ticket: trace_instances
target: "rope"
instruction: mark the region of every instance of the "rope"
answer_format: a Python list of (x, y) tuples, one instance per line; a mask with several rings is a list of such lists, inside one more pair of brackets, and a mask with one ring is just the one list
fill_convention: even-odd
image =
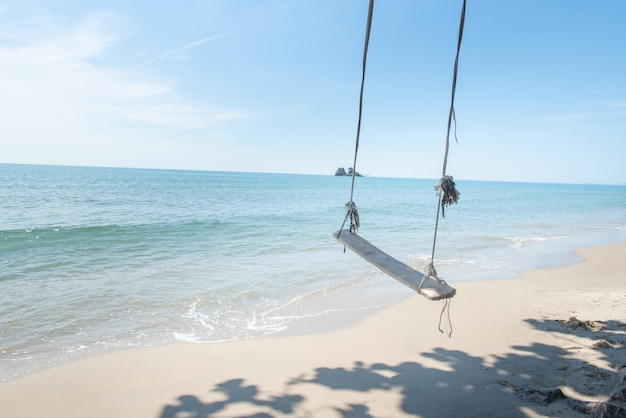
[(365, 39), (362, 66), (362, 72), (360, 92), (358, 119), (355, 145), (354, 160), (353, 164), (350, 200), (346, 205), (348, 209), (347, 213), (339, 233), (340, 235), (342, 231), (347, 219), (350, 218), (351, 222), (349, 231), (354, 232), (358, 229), (360, 224), (358, 212), (355, 204), (353, 200), (355, 181), (357, 171), (356, 168), (359, 145), (363, 106), (363, 101), (365, 80), (367, 57), (371, 28), (374, 4), (374, 0), (370, 0), (369, 4)]
[[(455, 93), (457, 78), (459, 56), (462, 40), (465, 16), (466, 4), (466, 0), (463, 0), (460, 23), (456, 55), (455, 59), (451, 94), (451, 98), (448, 121), (447, 124), (447, 131), (445, 147), (445, 151), (442, 172), (442, 176), (445, 176), (449, 149), (449, 139), (452, 119), (455, 119), (454, 104)], [(455, 129), (455, 140), (456, 138), (456, 127)], [(456, 119), (455, 121), (455, 127), (456, 125)]]
[(460, 194), (456, 189), (452, 176), (446, 175), (446, 170), (449, 151), (449, 141), (453, 118), (455, 122), (455, 139), (458, 143), (456, 136), (456, 121), (454, 107), (454, 102), (458, 69), (458, 63), (462, 39), (464, 25), (466, 6), (466, 0), (463, 0), (460, 22), (456, 55), (454, 65), (450, 105), (447, 126), (447, 131), (445, 143), (445, 148), (442, 171), (442, 177), (435, 188), (438, 193), (438, 200), (433, 240), (431, 256), (431, 260), (425, 271), (425, 276), (432, 275), (430, 276), (441, 282), (443, 280), (438, 277), (434, 268), (434, 260), (440, 211), (445, 217), (445, 207), (458, 201)]
[(443, 300), (443, 305), (440, 314), (438, 326), (438, 330), (443, 334), (446, 334), (442, 328), (443, 318), (446, 313), (446, 318), (449, 329), (447, 333), (447, 337), (451, 337), (453, 329), (451, 320), (450, 311), (451, 301), (450, 297)]

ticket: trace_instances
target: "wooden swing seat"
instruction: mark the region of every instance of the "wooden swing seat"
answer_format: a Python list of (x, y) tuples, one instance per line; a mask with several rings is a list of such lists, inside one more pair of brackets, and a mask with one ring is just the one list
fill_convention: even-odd
[(456, 290), (445, 283), (428, 276), (420, 288), (420, 284), (424, 278), (424, 274), (411, 268), (407, 265), (387, 254), (358, 235), (347, 230), (342, 230), (333, 233), (333, 236), (353, 252), (372, 264), (386, 274), (413, 289), (430, 300), (439, 300), (453, 297), (456, 293)]

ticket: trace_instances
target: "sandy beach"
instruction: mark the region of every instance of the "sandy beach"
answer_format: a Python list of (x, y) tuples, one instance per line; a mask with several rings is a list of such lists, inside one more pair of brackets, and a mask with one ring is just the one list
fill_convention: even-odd
[[(606, 416), (624, 416), (624, 370), (619, 367), (626, 363), (626, 242), (612, 245), (579, 250), (582, 261), (566, 267), (524, 273), (518, 280), (459, 283), (450, 310), (452, 333), (451, 338), (437, 330), (442, 304), (416, 295), (357, 321), (342, 316), (318, 318), (316, 325), (303, 321), (282, 335), (237, 342), (204, 344), (178, 343), (147, 349), (131, 349), (89, 357), (0, 385), (0, 417), (8, 417), (298, 417), (583, 417), (601, 408)], [(340, 328), (327, 326), (347, 323)]]

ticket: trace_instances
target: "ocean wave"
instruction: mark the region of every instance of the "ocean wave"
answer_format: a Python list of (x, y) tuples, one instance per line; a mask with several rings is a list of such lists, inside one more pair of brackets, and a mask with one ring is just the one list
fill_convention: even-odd
[(195, 323), (200, 324), (208, 333), (208, 335), (212, 334), (215, 330), (214, 326), (211, 323), (211, 316), (198, 311), (199, 302), (197, 300), (191, 304), (186, 312), (182, 314), (183, 317), (191, 319)]
[(263, 316), (269, 316), (274, 314), (277, 312), (287, 310), (298, 305), (307, 300), (317, 298), (325, 294), (338, 291), (349, 288), (357, 284), (362, 282), (362, 279), (357, 277), (349, 280), (333, 282), (326, 282), (323, 287), (314, 288), (310, 291), (298, 294), (292, 297), (285, 302), (281, 303), (277, 306), (266, 309), (263, 313)]
[[(502, 268), (507, 266), (508, 262), (505, 260), (495, 256), (483, 258), (476, 258), (477, 254), (472, 252), (468, 252), (466, 257), (443, 258), (439, 257), (435, 257), (433, 264), (437, 267), (442, 267), (460, 269), (469, 268), (475, 270), (493, 270)], [(430, 255), (413, 256), (412, 258), (420, 260), (410, 265), (413, 268), (418, 271), (423, 272), (430, 261)]]
[(482, 236), (477, 238), (483, 242), (492, 243), (502, 243), (502, 242), (510, 244), (514, 247), (519, 247), (525, 244), (530, 243), (550, 241), (557, 240), (562, 240), (570, 238), (568, 235), (554, 235), (552, 236)]
[(572, 228), (583, 230), (602, 231), (617, 232), (621, 232), (626, 231), (626, 225), (576, 225)]
[(91, 237), (114, 236), (143, 235), (150, 233), (157, 236), (169, 233), (188, 233), (194, 231), (206, 232), (207, 231), (227, 228), (231, 233), (234, 226), (234, 222), (221, 219), (199, 220), (193, 220), (185, 219), (177, 221), (164, 221), (148, 223), (108, 223), (88, 225), (69, 225), (67, 224), (41, 227), (37, 226), (0, 230), (0, 239), (8, 239), (39, 236), (44, 236), (48, 237), (55, 236)]

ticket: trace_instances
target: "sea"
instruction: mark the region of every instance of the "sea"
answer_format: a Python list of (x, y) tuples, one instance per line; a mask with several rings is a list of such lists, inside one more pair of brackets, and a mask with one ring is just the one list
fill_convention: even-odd
[[(351, 178), (328, 175), (308, 175), (0, 164), (0, 381), (10, 380), (79, 358), (107, 351), (185, 341), (201, 344), (257, 338), (286, 331), (298, 320), (343, 312), (365, 315), (413, 295), (412, 291), (345, 249), (331, 234), (342, 227), (351, 193)], [(455, 180), (461, 196), (458, 204), (447, 207), (437, 229), (434, 264), (440, 276), (453, 286), (460, 282), (513, 279), (526, 270), (557, 267), (578, 261), (574, 249), (626, 241), (626, 186), (497, 182)], [(432, 255), (437, 207), (436, 179), (356, 177), (353, 198), (360, 213), (360, 234), (385, 252), (421, 271)], [(420, 297), (419, 303), (436, 303)]]

